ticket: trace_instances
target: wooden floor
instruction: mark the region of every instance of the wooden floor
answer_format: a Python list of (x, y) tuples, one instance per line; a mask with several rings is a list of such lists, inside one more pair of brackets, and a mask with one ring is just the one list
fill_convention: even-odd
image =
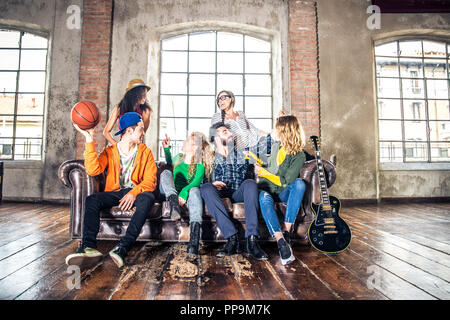
[[(450, 299), (450, 203), (436, 203), (401, 205), (394, 204), (355, 206), (342, 209), (341, 215), (350, 225), (354, 237), (347, 251), (330, 257), (307, 246), (294, 246), (295, 261), (286, 267), (281, 265), (275, 243), (264, 243), (263, 247), (270, 256), (269, 261), (257, 261), (242, 255), (220, 258), (215, 257), (215, 252), (224, 244), (203, 244), (201, 256), (193, 257), (186, 255), (186, 243), (138, 243), (132, 250), (123, 269), (119, 271), (108, 256), (98, 265), (88, 270), (81, 270), (81, 287), (72, 289), (67, 285), (74, 284), (76, 273), (69, 272), (64, 262), (65, 257), (76, 250), (78, 243), (69, 238), (69, 207), (61, 205), (41, 205), (21, 203), (2, 203), (0, 207), (0, 299), (228, 299), (437, 299)], [(114, 246), (115, 242), (101, 241), (98, 249), (106, 254)]]

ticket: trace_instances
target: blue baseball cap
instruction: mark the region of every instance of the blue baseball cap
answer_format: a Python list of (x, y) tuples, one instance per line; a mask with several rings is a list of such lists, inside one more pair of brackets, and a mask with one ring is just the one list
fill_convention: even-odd
[(120, 117), (119, 122), (119, 131), (115, 133), (115, 137), (116, 136), (123, 133), (128, 127), (138, 124), (142, 120), (140, 115), (136, 112), (127, 112)]

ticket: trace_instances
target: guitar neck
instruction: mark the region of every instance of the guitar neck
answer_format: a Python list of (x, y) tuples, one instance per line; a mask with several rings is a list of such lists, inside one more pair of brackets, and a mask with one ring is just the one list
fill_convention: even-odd
[(330, 201), (327, 186), (325, 173), (323, 165), (323, 162), (321, 158), (320, 150), (315, 151), (315, 152), (317, 168), (318, 168), (318, 173), (319, 183), (321, 190), (321, 197), (323, 206), (325, 206), (329, 207), (330, 205)]

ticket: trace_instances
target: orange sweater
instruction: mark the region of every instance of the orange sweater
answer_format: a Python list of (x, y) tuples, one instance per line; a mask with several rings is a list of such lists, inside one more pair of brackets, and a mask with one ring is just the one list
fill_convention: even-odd
[[(121, 189), (120, 182), (120, 158), (117, 147), (116, 145), (107, 147), (97, 156), (94, 142), (86, 143), (86, 148), (84, 154), (85, 162), (84, 162), (87, 172), (91, 176), (95, 176), (103, 173), (106, 168), (107, 172), (105, 191), (113, 191)], [(138, 144), (138, 150), (132, 172), (131, 179), (135, 186), (130, 192), (136, 197), (140, 193), (148, 191), (155, 191), (157, 181), (156, 174), (157, 170), (154, 158), (151, 150), (144, 144)]]

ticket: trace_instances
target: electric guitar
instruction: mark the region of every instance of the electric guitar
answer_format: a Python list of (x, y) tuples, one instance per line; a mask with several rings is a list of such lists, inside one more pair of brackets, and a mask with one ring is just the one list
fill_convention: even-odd
[(351, 239), (351, 232), (349, 227), (345, 221), (339, 217), (340, 201), (335, 197), (328, 194), (325, 172), (319, 149), (319, 138), (316, 136), (311, 136), (310, 138), (315, 151), (315, 157), (318, 170), (318, 175), (321, 192), (321, 203), (317, 204), (311, 203), (311, 207), (316, 216), (309, 228), (308, 233), (309, 241), (314, 248), (325, 253), (338, 253), (346, 249), (350, 243)]

